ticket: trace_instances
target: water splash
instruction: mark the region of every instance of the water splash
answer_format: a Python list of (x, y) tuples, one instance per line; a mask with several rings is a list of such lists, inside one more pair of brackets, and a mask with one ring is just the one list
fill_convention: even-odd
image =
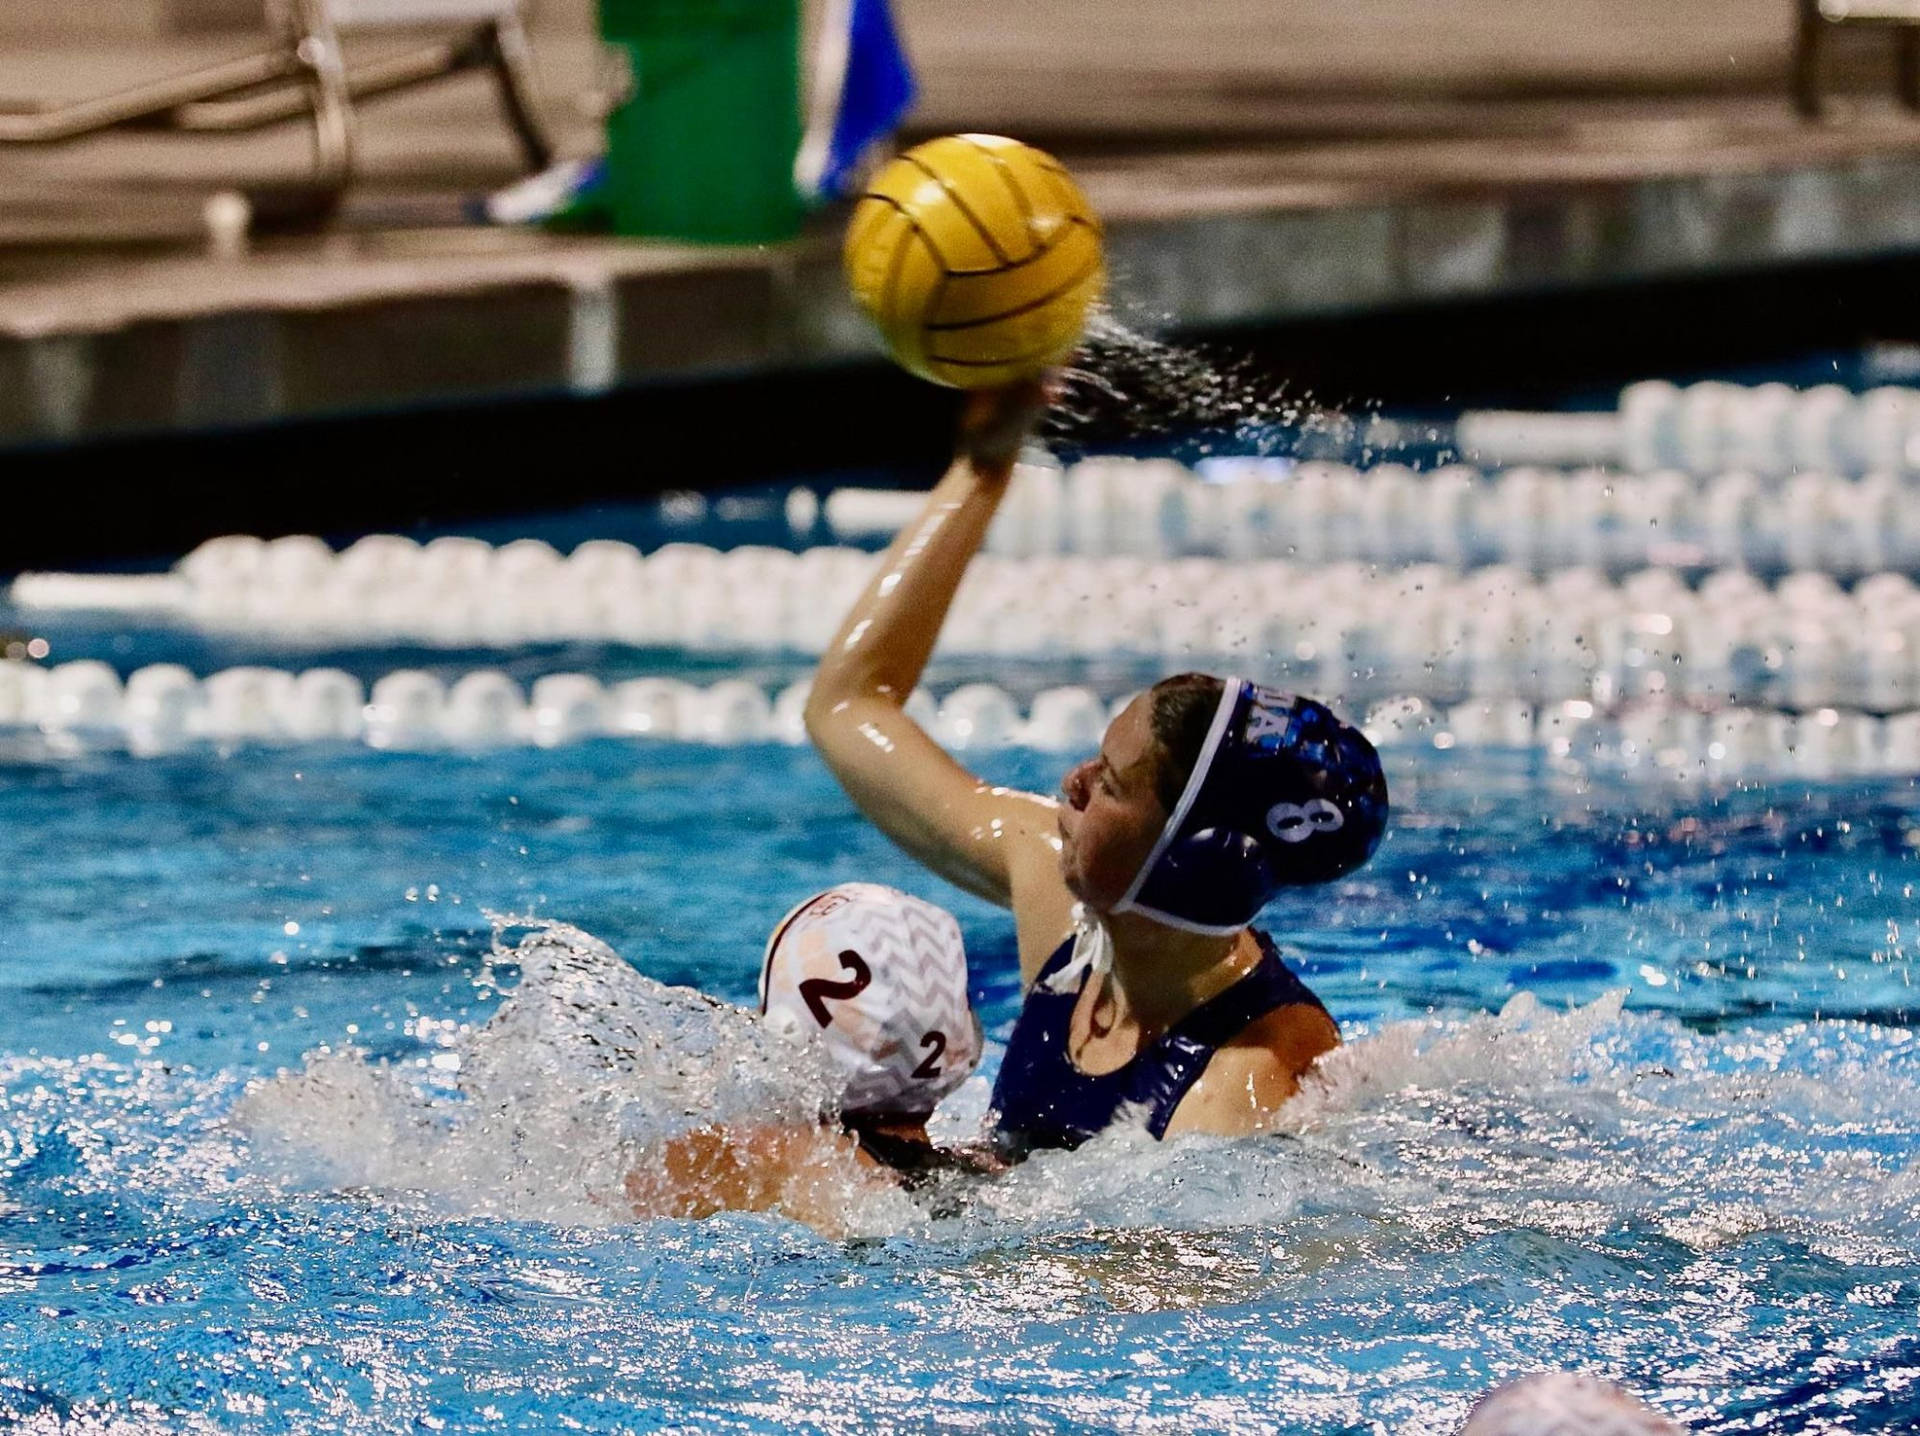
[[(831, 1112), (838, 1086), (830, 1061), (816, 1043), (799, 1043), (769, 1031), (753, 1014), (686, 988), (667, 987), (637, 972), (597, 938), (564, 924), (542, 922), (512, 948), (496, 937), (495, 960), (519, 968), (520, 980), (490, 1022), (460, 1035), (445, 1063), (459, 1074), (453, 1088), (421, 1084), (405, 1070), (376, 1065), (356, 1050), (318, 1052), (301, 1071), (256, 1086), (235, 1113), (263, 1157), (282, 1175), (309, 1186), (423, 1196), (451, 1210), (586, 1224), (632, 1219), (627, 1179), (655, 1168), (668, 1145), (703, 1127), (810, 1132)], [(849, 1201), (863, 1185), (849, 1172)], [(858, 1211), (847, 1212), (848, 1229), (859, 1229)]]
[[(570, 1198), (592, 1230), (393, 1219), (388, 1202), (311, 1200), (250, 1178), (213, 1193), (181, 1153), (218, 1125), (230, 1079), (153, 1062), (0, 1060), (16, 1275), (0, 1420), (42, 1413), (38, 1429), (137, 1429), (150, 1408), (172, 1429), (331, 1430), (373, 1431), (428, 1417), (452, 1430), (551, 1429), (579, 1411), (633, 1423), (780, 1432), (846, 1411), (850, 1427), (982, 1424), (1011, 1409), (1030, 1424), (1142, 1429), (1457, 1431), (1473, 1392), (1550, 1363), (1635, 1380), (1701, 1429), (1905, 1429), (1915, 1266), (1920, 1043), (1897, 1029), (1832, 1021), (1704, 1034), (1606, 1001), (1561, 1012), (1521, 997), (1501, 1013), (1422, 1019), (1359, 1036), (1326, 1069), (1276, 1138), (1154, 1143), (1120, 1131), (1075, 1153), (1042, 1154), (946, 1223), (874, 1222), (912, 1239), (836, 1248), (767, 1218), (620, 1229), (616, 1213)], [(464, 1059), (457, 1079), (387, 1089), (388, 1069), (319, 1060), (339, 1080), (297, 1113), (303, 1074), (259, 1086), (243, 1105), (256, 1150), (278, 1128), (310, 1169), (319, 1143), (338, 1161), (335, 1192), (363, 1174), (380, 1193), (438, 1182), (437, 1207), (452, 1214), (504, 1212), (496, 1179), (540, 1187), (514, 1164), (578, 1158), (542, 1126), (649, 1071), (688, 1093), (764, 1091), (753, 1038), (698, 995), (655, 988), (586, 936), (553, 928), (546, 943), (501, 951), (525, 971), (507, 1009), (442, 1050)], [(534, 1105), (471, 1136), (531, 1144), (518, 1154), (449, 1146), (448, 1126), (475, 1121), (468, 1085), (536, 1036), (548, 1082), (499, 1075), (495, 1093)], [(697, 1062), (654, 1049), (680, 1020), (713, 1042)], [(674, 1105), (632, 1092), (642, 1128), (683, 1120)], [(373, 1104), (395, 1140), (374, 1154), (355, 1150)], [(985, 1105), (977, 1083), (941, 1119), (964, 1127)], [(502, 1380), (464, 1386), (474, 1350)], [(567, 1139), (613, 1145), (590, 1121)], [(753, 1374), (715, 1387), (716, 1369)]]
[(1759, 1233), (1774, 1233), (1850, 1259), (1911, 1261), (1920, 1250), (1920, 1174), (1911, 1159), (1920, 1136), (1920, 1076), (1912, 1033), (1857, 1023), (1802, 1024), (1778, 1032), (1704, 1034), (1686, 1031), (1664, 1017), (1625, 1012), (1618, 991), (1585, 1006), (1554, 1012), (1522, 992), (1498, 1014), (1451, 1021), (1398, 1023), (1329, 1055), (1282, 1115), (1281, 1129), (1312, 1149), (1343, 1154), (1356, 1187), (1371, 1188), (1385, 1210), (1424, 1213), (1434, 1224), (1471, 1231), (1490, 1221), (1578, 1238), (1630, 1223), (1701, 1252)]
[[(1767, 1232), (1854, 1260), (1911, 1260), (1920, 1249), (1920, 1045), (1902, 1032), (1844, 1023), (1809, 1024), (1775, 1033), (1696, 1034), (1663, 1017), (1624, 1012), (1617, 993), (1582, 1007), (1552, 1011), (1523, 993), (1498, 1014), (1401, 1022), (1359, 1037), (1324, 1061), (1267, 1139), (1156, 1141), (1120, 1128), (1074, 1152), (1042, 1153), (999, 1181), (965, 1183), (942, 1195), (934, 1225), (959, 1242), (1049, 1239), (1070, 1231), (1214, 1233), (1331, 1220), (1361, 1224), (1371, 1244), (1445, 1245), (1497, 1227), (1578, 1241), (1625, 1226), (1703, 1252)], [(444, 1210), (597, 1225), (634, 1219), (626, 1178), (658, 1166), (664, 1146), (697, 1127), (816, 1131), (836, 1085), (824, 1054), (770, 1034), (752, 1014), (640, 975), (589, 934), (554, 923), (499, 951), (522, 975), (499, 1012), (456, 1042), (457, 1080), (436, 1085), (349, 1051), (316, 1053), (302, 1071), (256, 1086), (238, 1106), (239, 1124), (279, 1172), (308, 1187), (424, 1197)], [(928, 1212), (848, 1165), (809, 1196), (835, 1235), (929, 1231)], [(957, 1143), (979, 1135), (988, 1084), (975, 1078), (938, 1115), (935, 1137)]]
[(1324, 1059), (1265, 1139), (1154, 1141), (1138, 1130), (1115, 1130), (1073, 1153), (1041, 1153), (1004, 1179), (977, 1190), (962, 1220), (988, 1240), (1013, 1228), (1036, 1234), (1089, 1224), (1108, 1230), (1201, 1232), (1353, 1222), (1371, 1244), (1449, 1245), (1498, 1228), (1577, 1241), (1629, 1229), (1700, 1252), (1768, 1233), (1852, 1260), (1913, 1261), (1920, 1248), (1920, 1048), (1906, 1032), (1847, 1023), (1811, 1024), (1771, 1034), (1694, 1034), (1663, 1016), (1625, 1012), (1618, 991), (1583, 1006), (1553, 1010), (1523, 992), (1497, 1014), (1400, 1022), (1358, 1037)]
[(1086, 446), (1178, 440), (1196, 452), (1337, 459), (1362, 448), (1372, 417), (1317, 402), (1313, 395), (1261, 372), (1251, 360), (1159, 339), (1104, 308), (1093, 316), (1081, 346), (1064, 372), (1065, 392), (1049, 414), (1046, 433), (1051, 440)]

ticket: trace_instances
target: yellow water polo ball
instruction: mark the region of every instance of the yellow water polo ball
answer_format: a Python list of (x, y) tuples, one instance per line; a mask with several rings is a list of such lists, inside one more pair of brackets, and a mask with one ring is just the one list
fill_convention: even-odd
[(846, 270), (855, 300), (877, 325), (895, 359), (912, 373), (938, 383), (972, 390), (1035, 376), (1072, 353), (1105, 282), (1101, 224), (1066, 168), (1042, 151), (1003, 137), (967, 134), (934, 139), (905, 152), (878, 173), (854, 209), (844, 247)]

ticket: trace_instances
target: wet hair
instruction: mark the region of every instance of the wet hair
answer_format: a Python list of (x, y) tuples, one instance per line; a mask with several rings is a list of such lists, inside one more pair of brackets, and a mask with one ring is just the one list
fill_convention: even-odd
[(1172, 813), (1195, 767), (1224, 691), (1224, 680), (1206, 673), (1188, 672), (1162, 679), (1149, 690), (1151, 734), (1162, 751), (1155, 775), (1155, 792), (1164, 810)]

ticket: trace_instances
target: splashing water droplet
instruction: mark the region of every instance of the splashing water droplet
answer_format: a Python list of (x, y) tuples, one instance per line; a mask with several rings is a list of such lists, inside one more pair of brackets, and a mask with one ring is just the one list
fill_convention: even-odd
[(1049, 415), (1047, 437), (1070, 444), (1105, 445), (1175, 438), (1196, 442), (1208, 451), (1327, 458), (1350, 454), (1362, 445), (1366, 425), (1347, 411), (1324, 405), (1257, 370), (1250, 360), (1217, 354), (1156, 338), (1104, 309), (1093, 316), (1080, 349), (1063, 373), (1066, 390)]

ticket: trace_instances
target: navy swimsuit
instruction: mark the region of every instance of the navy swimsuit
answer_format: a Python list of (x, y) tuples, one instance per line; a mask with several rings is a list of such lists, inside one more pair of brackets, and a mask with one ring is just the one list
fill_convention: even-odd
[(1180, 1101), (1205, 1070), (1214, 1053), (1258, 1019), (1283, 1006), (1306, 1003), (1325, 1011), (1323, 1004), (1284, 963), (1267, 935), (1254, 931), (1263, 955), (1258, 965), (1231, 986), (1199, 1006), (1116, 1071), (1094, 1077), (1077, 1070), (1067, 1053), (1068, 1028), (1081, 991), (1052, 992), (1044, 984), (1069, 963), (1075, 943), (1071, 937), (1053, 953), (1030, 987), (1012, 1034), (991, 1101), (996, 1147), (1004, 1156), (1017, 1157), (1039, 1147), (1073, 1148), (1112, 1125), (1124, 1107), (1144, 1112), (1148, 1132), (1161, 1139)]

